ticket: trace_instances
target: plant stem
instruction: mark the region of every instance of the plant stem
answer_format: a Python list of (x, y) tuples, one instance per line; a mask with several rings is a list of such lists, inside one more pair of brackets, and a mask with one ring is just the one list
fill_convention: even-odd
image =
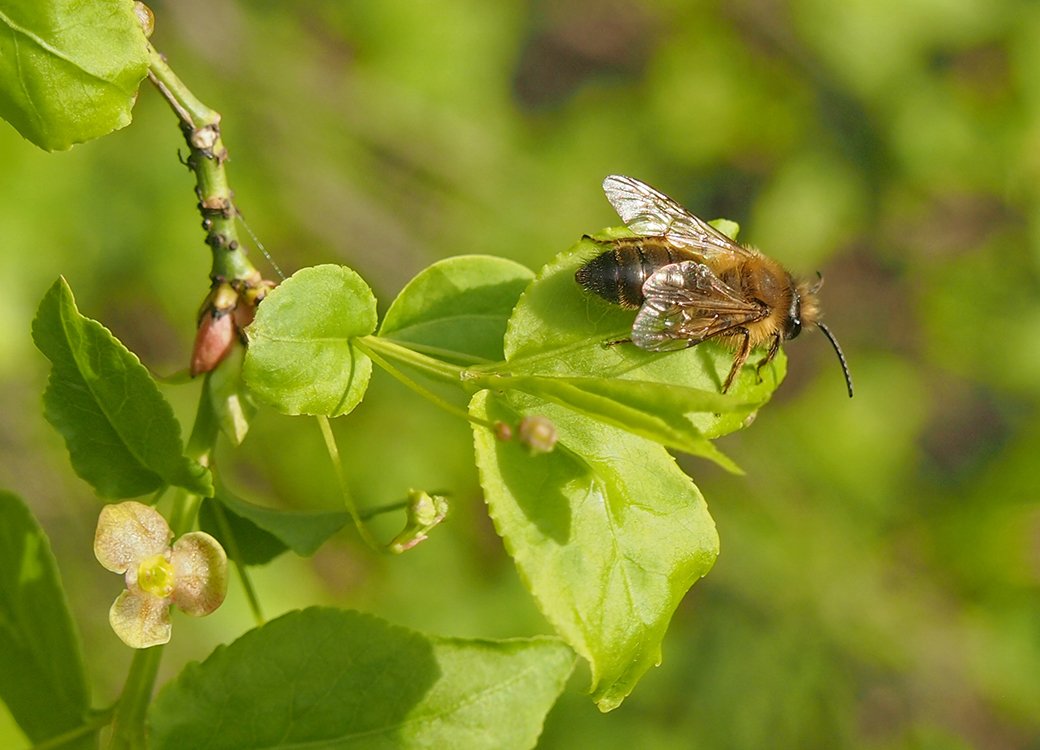
[(222, 140), (220, 130), (220, 114), (204, 104), (193, 94), (168, 65), (162, 55), (149, 44), (150, 69), (149, 78), (168, 102), (180, 121), (181, 128), (190, 151), (186, 164), (196, 175), (196, 193), (199, 199), (198, 205), (206, 232), (206, 242), (211, 248), (213, 259), (211, 274), (213, 280), (237, 281), (248, 287), (261, 282), (261, 275), (248, 259), (238, 238), (235, 220), (237, 215), (224, 164), (229, 156)]
[(113, 707), (105, 710), (94, 712), (88, 720), (80, 726), (49, 739), (41, 743), (34, 745), (32, 750), (52, 750), (73, 744), (75, 740), (85, 737), (97, 732), (111, 722), (115, 711)]
[(227, 553), (234, 563), (236, 571), (242, 584), (249, 604), (258, 625), (263, 625), (265, 621), (258, 597), (246, 570), (246, 566), (242, 561), (241, 553), (234, 535), (228, 522), (226, 512), (221, 502), (213, 502), (212, 505), (219, 529), (227, 547)]
[(464, 369), (435, 358), (425, 355), (392, 340), (372, 335), (353, 339), (353, 343), (371, 357), (375, 350), (387, 357), (408, 365), (436, 379), (461, 387), (464, 381)]
[(372, 534), (362, 519), (350, 491), (343, 468), (337, 444), (328, 419), (324, 416), (315, 416), (320, 428), (339, 484), (344, 505), (351, 516), (358, 532), (361, 537), (369, 547), (376, 551), (385, 551)]
[[(218, 433), (218, 427), (209, 396), (208, 382), (205, 382), (201, 391), (192, 430), (184, 453), (204, 466), (209, 466), (211, 453)], [(169, 521), (175, 536), (180, 536), (190, 531), (195, 521), (202, 498), (192, 494), (184, 493), (175, 498)]]
[(409, 504), (410, 500), (406, 499), (383, 505), (367, 508), (361, 511), (359, 515), (362, 520), (369, 520), (377, 516), (406, 508)]
[(113, 731), (109, 745), (109, 750), (140, 750), (146, 747), (145, 720), (163, 651), (163, 646), (156, 646), (135, 651), (129, 674), (117, 706), (112, 724)]
[[(464, 382), (462, 376), (464, 371), (410, 350), (397, 344), (370, 335), (361, 340), (355, 339), (355, 344), (381, 368), (408, 388), (448, 413), (493, 430), (494, 424), (470, 415), (468, 411), (452, 404), (410, 378), (366, 345), (376, 341), (382, 342), (384, 351), (392, 352), (398, 360), (412, 364), (428, 374), (455, 372), (456, 376), (447, 381), (460, 385)], [(437, 363), (436, 368), (432, 363)]]

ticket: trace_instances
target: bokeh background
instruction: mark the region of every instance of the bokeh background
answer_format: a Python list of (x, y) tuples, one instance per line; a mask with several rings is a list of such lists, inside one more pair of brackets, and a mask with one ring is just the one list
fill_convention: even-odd
[[(708, 499), (723, 543), (718, 564), (680, 606), (664, 645), (664, 660), (618, 711), (602, 716), (586, 698), (583, 666), (547, 720), (542, 748), (1040, 748), (1040, 272), (1040, 4), (1005, 0), (740, 0), (726, 3), (667, 0), (263, 2), (156, 1), (156, 43), (199, 97), (223, 113), (231, 179), (243, 214), (285, 271), (323, 262), (347, 263), (369, 280), (384, 308), (406, 281), (428, 263), (455, 254), (492, 252), (538, 268), (585, 233), (618, 223), (598, 186), (613, 171), (653, 183), (704, 217), (739, 220), (743, 237), (803, 275), (823, 271), (825, 317), (846, 350), (858, 391), (849, 402), (833, 352), (815, 331), (789, 344), (790, 377), (751, 428), (720, 443), (748, 472), (736, 479), (699, 460), (682, 460)], [(185, 368), (209, 266), (188, 171), (177, 162), (181, 136), (166, 104), (145, 84), (130, 128), (63, 154), (40, 153), (4, 124), (0, 131), (0, 484), (23, 495), (50, 534), (84, 641), (97, 705), (116, 698), (130, 656), (107, 627), (107, 609), (121, 582), (94, 563), (90, 547), (100, 502), (70, 470), (61, 440), (39, 413), (48, 364), (31, 344), (29, 325), (37, 302), (59, 273), (68, 277), (83, 312), (104, 322), (158, 374)], [(346, 530), (308, 561), (284, 556), (255, 573), (267, 616), (316, 602), (359, 608), (408, 626), (443, 635), (504, 637), (547, 632), (485, 516), (466, 427), (378, 373), (362, 406), (335, 425), (355, 493), (363, 506), (391, 502), (413, 487), (451, 490), (454, 515), (427, 543), (401, 558), (375, 558)], [(334, 478), (315, 423), (262, 412), (243, 448), (217, 456), (239, 493), (259, 503), (302, 508), (337, 507)], [(225, 608), (205, 621), (177, 620), (163, 678), (253, 625), (236, 583)], [(164, 389), (187, 424), (198, 392), (194, 385)], [(24, 746), (0, 707), (0, 746)]]

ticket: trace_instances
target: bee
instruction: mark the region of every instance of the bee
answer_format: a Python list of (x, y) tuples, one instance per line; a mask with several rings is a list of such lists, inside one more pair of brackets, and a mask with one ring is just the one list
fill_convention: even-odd
[(767, 354), (758, 366), (758, 371), (774, 359), (783, 341), (797, 337), (804, 325), (816, 325), (830, 341), (841, 364), (850, 399), (853, 395), (853, 385), (846, 359), (835, 337), (821, 320), (818, 299), (822, 276), (815, 281), (797, 280), (776, 261), (754, 249), (736, 243), (665, 195), (637, 179), (612, 174), (602, 182), (606, 197), (629, 229), (639, 236), (598, 242), (610, 248), (582, 265), (574, 276), (582, 288), (620, 306), (638, 309), (629, 341), (643, 350), (658, 352), (679, 350), (714, 339), (736, 350), (732, 366), (721, 391), (726, 393), (754, 347), (768, 345)]

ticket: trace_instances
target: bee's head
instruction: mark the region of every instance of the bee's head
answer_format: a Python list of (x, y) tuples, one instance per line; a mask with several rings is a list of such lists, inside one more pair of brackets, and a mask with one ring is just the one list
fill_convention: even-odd
[(805, 280), (795, 283), (794, 279), (790, 279), (790, 287), (794, 290), (791, 299), (784, 326), (784, 338), (788, 340), (796, 338), (800, 333), (804, 324), (816, 324), (819, 314), (816, 291), (820, 288), (818, 284), (809, 285)]
[(803, 325), (815, 325), (821, 330), (831, 343), (839, 359), (846, 382), (849, 397), (853, 397), (853, 385), (852, 380), (845, 357), (836, 339), (825, 324), (820, 319), (820, 312), (818, 300), (818, 293), (823, 283), (823, 277), (818, 272), (816, 281), (801, 280), (796, 286), (791, 305), (785, 337), (789, 339), (797, 336)]

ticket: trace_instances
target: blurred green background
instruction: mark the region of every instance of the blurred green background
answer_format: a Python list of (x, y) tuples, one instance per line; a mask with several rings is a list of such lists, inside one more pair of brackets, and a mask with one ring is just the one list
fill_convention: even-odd
[[(723, 551), (713, 572), (686, 596), (665, 642), (664, 660), (618, 711), (601, 716), (587, 698), (584, 666), (546, 721), (544, 748), (1040, 748), (1040, 343), (1040, 4), (1002, 0), (740, 0), (728, 3), (622, 0), (248, 3), (156, 2), (156, 44), (198, 96), (221, 112), (239, 207), (285, 271), (323, 262), (347, 263), (371, 282), (383, 309), (409, 278), (433, 260), (462, 253), (502, 254), (536, 269), (585, 233), (618, 223), (598, 187), (608, 172), (636, 175), (703, 216), (739, 220), (743, 237), (802, 275), (824, 272), (823, 308), (849, 359), (858, 392), (849, 402), (831, 347), (814, 331), (789, 345), (790, 377), (750, 429), (719, 443), (748, 473), (730, 478), (703, 461), (679, 459), (702, 488), (719, 528)], [(209, 266), (179, 132), (165, 102), (145, 84), (130, 128), (66, 153), (46, 155), (0, 126), (0, 484), (24, 496), (51, 537), (87, 651), (96, 704), (105, 706), (117, 696), (130, 656), (107, 627), (107, 609), (122, 583), (94, 562), (90, 545), (100, 503), (70, 469), (61, 439), (40, 416), (48, 364), (32, 346), (28, 327), (38, 300), (59, 273), (67, 276), (84, 313), (104, 322), (158, 374), (185, 368)], [(451, 489), (455, 512), (430, 540), (402, 558), (374, 558), (345, 530), (309, 561), (284, 556), (256, 573), (266, 615), (321, 602), (371, 611), (408, 626), (444, 635), (504, 637), (548, 631), (485, 518), (467, 429), (378, 372), (364, 404), (335, 425), (359, 503), (370, 506), (398, 499), (411, 487)], [(217, 456), (240, 493), (257, 502), (294, 507), (335, 507), (340, 500), (316, 424), (264, 412), (243, 448)], [(163, 677), (253, 626), (235, 583), (227, 606), (205, 621), (177, 618)], [(195, 385), (164, 389), (187, 424), (198, 392)], [(25, 746), (0, 707), (0, 746)], [(388, 538), (400, 518), (378, 529)]]

